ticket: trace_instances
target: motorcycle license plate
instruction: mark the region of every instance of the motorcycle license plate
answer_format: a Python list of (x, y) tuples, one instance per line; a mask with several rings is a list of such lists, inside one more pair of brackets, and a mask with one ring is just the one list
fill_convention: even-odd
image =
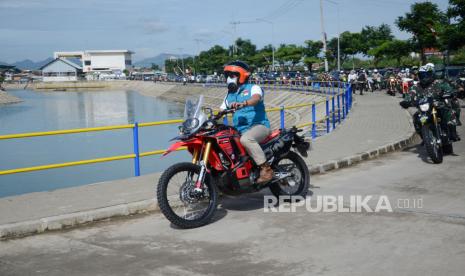
[(428, 116), (421, 116), (420, 118), (420, 122), (423, 124), (425, 124), (427, 122), (428, 118)]

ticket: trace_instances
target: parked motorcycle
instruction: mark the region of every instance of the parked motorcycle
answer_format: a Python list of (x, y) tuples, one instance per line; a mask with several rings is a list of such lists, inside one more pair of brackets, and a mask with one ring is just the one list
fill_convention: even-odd
[(248, 155), (240, 142), (240, 135), (234, 127), (219, 123), (218, 120), (224, 116), (236, 112), (232, 109), (226, 109), (215, 115), (211, 109), (206, 108), (202, 110), (203, 96), (196, 100), (190, 99), (186, 100), (185, 120), (180, 128), (180, 135), (172, 140), (179, 140), (171, 145), (164, 155), (185, 146), (192, 155), (192, 162), (177, 163), (166, 169), (160, 178), (157, 189), (157, 198), (160, 209), (167, 219), (175, 225), (182, 228), (191, 228), (203, 226), (211, 220), (217, 208), (219, 191), (232, 196), (256, 192), (268, 187), (277, 198), (282, 195), (293, 196), (306, 196), (310, 182), (310, 176), (308, 168), (301, 155), (305, 157), (309, 148), (309, 143), (304, 140), (303, 136), (297, 134), (302, 130), (295, 128), (274, 130), (261, 144), (267, 159), (274, 172), (273, 180), (264, 185), (255, 183), (259, 176), (260, 169)]

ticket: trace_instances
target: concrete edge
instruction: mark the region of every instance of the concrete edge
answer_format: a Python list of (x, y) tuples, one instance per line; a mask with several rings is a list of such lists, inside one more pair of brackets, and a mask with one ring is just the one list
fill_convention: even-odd
[(158, 210), (158, 206), (155, 199), (146, 200), (122, 204), (96, 209), (49, 217), (27, 221), (8, 224), (0, 225), (0, 240), (23, 237), (25, 236), (42, 233), (46, 231), (60, 230), (88, 223), (99, 221), (106, 219), (137, 214), (149, 212)]
[(349, 167), (357, 164), (363, 161), (374, 159), (380, 157), (385, 154), (403, 149), (409, 145), (414, 142), (416, 135), (415, 131), (409, 136), (394, 143), (390, 143), (372, 150), (364, 152), (337, 160), (333, 160), (325, 163), (313, 165), (309, 169), (312, 175), (325, 173), (330, 171)]

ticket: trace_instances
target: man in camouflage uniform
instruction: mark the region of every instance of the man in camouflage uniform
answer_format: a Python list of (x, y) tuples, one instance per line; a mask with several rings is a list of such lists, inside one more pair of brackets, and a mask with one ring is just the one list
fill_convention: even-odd
[[(456, 141), (460, 140), (455, 127), (461, 123), (457, 121), (457, 117), (460, 116), (460, 104), (457, 102), (453, 104), (456, 92), (450, 85), (450, 84), (442, 79), (435, 79), (434, 64), (429, 63), (424, 66), (420, 67), (419, 74), (419, 84), (412, 87), (404, 101), (400, 104), (403, 106), (417, 106), (417, 101), (424, 96), (428, 96), (430, 95), (434, 98), (439, 101), (438, 113), (441, 119), (441, 123), (449, 129), (450, 137), (451, 141)], [(421, 124), (419, 121), (418, 110), (413, 116), (414, 125), (417, 132), (421, 135)], [(448, 100), (444, 100), (443, 96), (451, 96)]]

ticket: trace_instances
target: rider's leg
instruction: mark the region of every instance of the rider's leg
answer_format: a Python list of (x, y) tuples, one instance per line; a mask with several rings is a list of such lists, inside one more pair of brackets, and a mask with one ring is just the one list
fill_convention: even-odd
[(271, 134), (271, 130), (263, 125), (255, 125), (250, 129), (243, 133), (240, 139), (241, 144), (243, 145), (249, 155), (261, 169), (260, 172), (260, 176), (256, 183), (264, 183), (270, 181), (273, 177), (274, 173), (270, 166), (266, 162), (266, 158), (264, 153), (259, 143)]
[(457, 126), (461, 126), (462, 124), (461, 119), (460, 121), (461, 113), (461, 108), (459, 100), (456, 98), (454, 98), (451, 103), (452, 103), (452, 108), (454, 109), (457, 125)]

